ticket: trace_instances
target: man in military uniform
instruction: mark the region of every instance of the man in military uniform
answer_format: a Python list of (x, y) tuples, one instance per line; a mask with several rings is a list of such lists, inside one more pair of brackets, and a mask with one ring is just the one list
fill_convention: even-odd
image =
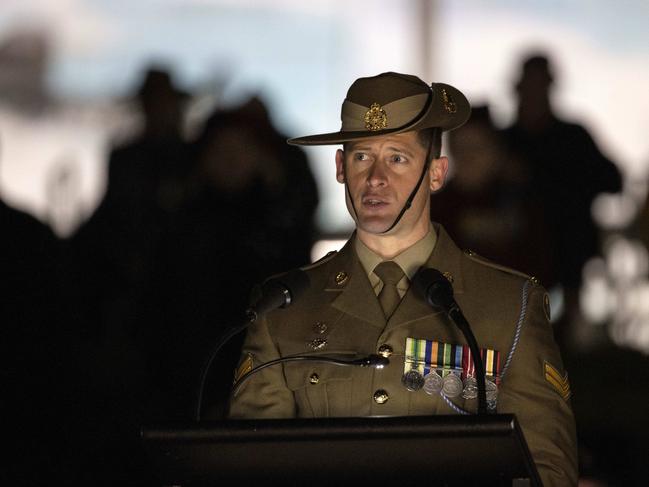
[(448, 159), (441, 155), (441, 132), (459, 127), (467, 120), (471, 107), (461, 91), (440, 82), (429, 86), (417, 77), (390, 72), (354, 81), (342, 106), (342, 127), (339, 132), (292, 139), (289, 143), (307, 145), (344, 144), (336, 153), (336, 179), (346, 187), (347, 206), (356, 223), (356, 231), (341, 250), (306, 268), (311, 283), (307, 291), (288, 308), (270, 312), (251, 326), (245, 340), (238, 377), (259, 364), (291, 355), (315, 355), (355, 358), (375, 353), (389, 358), (389, 365), (382, 369), (342, 367), (316, 362), (289, 362), (265, 368), (245, 382), (231, 400), (230, 418), (269, 418), (473, 414), (476, 410), (475, 375), (464, 337), (441, 310), (430, 307), (409, 285), (420, 267), (430, 267), (440, 270), (452, 285), (455, 298), (471, 326), (484, 354), (490, 408), (499, 413), (516, 413), (545, 486), (577, 484), (575, 425), (569, 402), (570, 389), (549, 321), (548, 298), (536, 279), (489, 262), (470, 252), (461, 252), (442, 227), (429, 221), (430, 194), (442, 188), (448, 169)]

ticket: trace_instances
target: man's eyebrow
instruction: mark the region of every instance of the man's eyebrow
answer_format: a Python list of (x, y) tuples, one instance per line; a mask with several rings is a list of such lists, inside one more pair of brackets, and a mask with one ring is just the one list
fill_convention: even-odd
[(395, 152), (402, 153), (410, 157), (413, 157), (414, 155), (413, 153), (406, 149), (401, 147), (390, 146), (386, 148)]
[(350, 147), (349, 151), (367, 151), (371, 150), (371, 147), (367, 146), (356, 146), (351, 148)]

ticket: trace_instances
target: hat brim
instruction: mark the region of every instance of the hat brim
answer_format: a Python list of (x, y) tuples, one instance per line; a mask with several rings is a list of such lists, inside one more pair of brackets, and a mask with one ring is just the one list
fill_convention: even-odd
[[(462, 126), (469, 118), (471, 111), (470, 104), (464, 95), (457, 89), (449, 85), (441, 83), (435, 83), (431, 99), (424, 112), (409, 123), (397, 128), (369, 131), (341, 131), (287, 139), (287, 143), (293, 145), (335, 145), (356, 140), (431, 128), (439, 128), (443, 131), (448, 131)], [(454, 111), (448, 111), (448, 102), (442, 99), (440, 94), (444, 89), (454, 104)]]

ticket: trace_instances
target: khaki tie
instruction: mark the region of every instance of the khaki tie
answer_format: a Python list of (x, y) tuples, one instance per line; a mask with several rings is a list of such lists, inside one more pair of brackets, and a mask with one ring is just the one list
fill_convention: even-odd
[(403, 278), (404, 273), (400, 266), (393, 261), (384, 261), (376, 266), (373, 272), (380, 278), (383, 283), (383, 287), (378, 295), (379, 302), (385, 314), (386, 320), (393, 314), (401, 299), (397, 290), (397, 283)]

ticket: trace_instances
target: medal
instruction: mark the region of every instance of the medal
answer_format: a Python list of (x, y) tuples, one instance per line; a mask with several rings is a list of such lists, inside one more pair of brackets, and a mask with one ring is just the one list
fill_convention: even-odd
[(412, 369), (403, 375), (401, 381), (404, 386), (410, 391), (414, 392), (420, 390), (424, 385), (424, 377), (416, 370)]
[(487, 380), (485, 381), (486, 395), (487, 401), (491, 401), (495, 402), (497, 400), (498, 388), (496, 384), (496, 383), (491, 380)]
[(478, 389), (477, 386), (477, 380), (472, 376), (468, 376), (465, 380), (463, 393), (462, 394), (463, 399), (473, 399), (477, 398)]
[(461, 379), (457, 373), (449, 372), (443, 379), (442, 391), (444, 395), (450, 398), (457, 397), (461, 393), (463, 388)]
[(487, 408), (491, 411), (495, 411), (497, 406), (497, 397), (498, 389), (496, 383), (490, 380), (486, 380), (486, 392)]
[[(456, 345), (430, 340), (407, 337), (406, 341), (404, 367), (402, 382), (408, 390), (415, 391), (423, 388), (427, 394), (434, 395), (441, 392), (448, 398), (454, 398), (460, 396), (466, 400), (476, 399), (478, 395), (477, 380), (475, 376), (475, 364), (468, 345)], [(487, 401), (490, 409), (494, 409), (497, 401), (500, 366), (500, 352), (490, 349), (481, 349), (480, 354), (485, 368)]]
[(424, 384), (423, 388), (426, 393), (430, 395), (434, 395), (439, 393), (442, 389), (443, 380), (435, 370), (431, 370), (424, 378)]

